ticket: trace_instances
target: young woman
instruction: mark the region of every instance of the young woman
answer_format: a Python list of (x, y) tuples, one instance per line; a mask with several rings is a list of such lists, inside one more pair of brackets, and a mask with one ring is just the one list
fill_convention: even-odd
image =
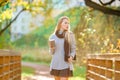
[(75, 38), (73, 32), (70, 31), (70, 21), (68, 17), (66, 16), (62, 16), (59, 20), (56, 26), (56, 28), (53, 34), (51, 34), (50, 38), (49, 36), (49, 41), (54, 40), (55, 45), (54, 46), (56, 47), (52, 48), (49, 45), (50, 49), (49, 48), (51, 55), (52, 53), (52, 58), (50, 68), (50, 74), (54, 76), (55, 80), (68, 80), (68, 78), (73, 76), (73, 66), (72, 61), (75, 57), (75, 48), (76, 50)]

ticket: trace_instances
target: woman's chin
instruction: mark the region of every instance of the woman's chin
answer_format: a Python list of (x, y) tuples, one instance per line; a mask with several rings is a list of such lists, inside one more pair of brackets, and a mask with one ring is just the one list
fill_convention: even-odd
[(65, 31), (68, 31), (68, 29), (65, 29)]

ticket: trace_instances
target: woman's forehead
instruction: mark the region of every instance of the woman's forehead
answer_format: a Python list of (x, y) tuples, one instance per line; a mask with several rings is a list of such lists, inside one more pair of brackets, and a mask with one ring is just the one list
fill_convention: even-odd
[(69, 20), (67, 19), (63, 19), (64, 22), (69, 22)]

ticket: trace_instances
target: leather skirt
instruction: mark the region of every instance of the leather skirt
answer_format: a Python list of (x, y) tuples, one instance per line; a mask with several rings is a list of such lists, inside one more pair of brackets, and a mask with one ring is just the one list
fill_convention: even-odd
[(60, 70), (52, 69), (50, 72), (50, 74), (54, 76), (63, 77), (72, 77), (73, 75), (73, 71), (68, 68)]

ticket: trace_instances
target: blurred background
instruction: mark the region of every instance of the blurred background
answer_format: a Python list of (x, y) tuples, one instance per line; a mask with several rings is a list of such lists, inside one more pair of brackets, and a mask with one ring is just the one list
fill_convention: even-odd
[[(100, 11), (90, 7), (87, 4), (86, 6), (87, 0), (0, 0), (0, 49), (5, 49), (14, 50), (20, 52), (22, 55), (22, 62), (30, 63), (49, 66), (51, 59), (51, 55), (49, 54), (48, 39), (49, 37), (53, 32), (58, 20), (61, 16), (68, 16), (70, 19), (71, 31), (73, 31), (75, 35), (77, 46), (76, 50), (77, 52), (77, 59), (74, 63), (75, 68), (74, 73), (74, 78), (70, 79), (72, 80), (85, 80), (86, 66), (85, 68), (86, 60), (86, 55), (89, 54), (94, 54), (115, 53), (119, 53), (120, 51), (120, 19), (119, 14), (104, 14), (108, 11), (104, 12)], [(105, 9), (107, 8), (120, 11), (120, 1), (118, 0), (90, 0), (87, 2), (92, 1), (100, 6)], [(30, 67), (22, 66), (22, 74), (23, 80), (28, 80), (29, 75), (34, 75), (34, 69)], [(101, 3), (109, 3), (107, 2), (114, 1), (110, 4), (106, 5), (101, 5), (102, 4), (98, 1), (104, 1)]]

